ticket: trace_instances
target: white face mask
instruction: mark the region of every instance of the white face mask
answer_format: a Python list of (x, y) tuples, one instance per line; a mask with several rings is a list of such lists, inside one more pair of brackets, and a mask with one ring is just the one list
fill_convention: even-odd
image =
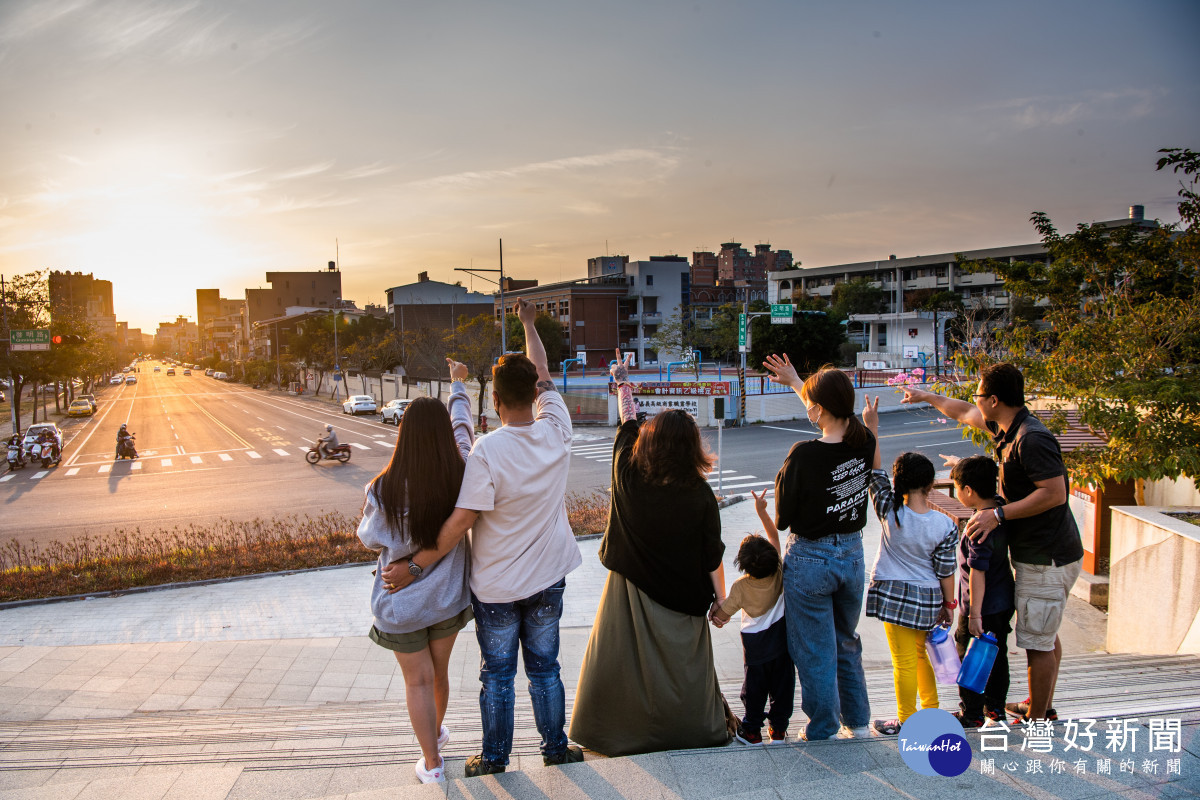
[[(818, 426), (821, 415), (821, 411), (820, 406), (809, 406), (806, 410), (806, 417), (814, 426)], [(811, 417), (811, 413), (813, 408), (817, 408), (816, 418)]]

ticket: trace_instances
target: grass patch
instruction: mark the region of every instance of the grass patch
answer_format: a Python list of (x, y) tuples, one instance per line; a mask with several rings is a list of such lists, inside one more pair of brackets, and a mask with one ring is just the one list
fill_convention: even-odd
[[(99, 537), (86, 535), (41, 546), (12, 540), (0, 547), (0, 602), (124, 590), (139, 587), (375, 561), (375, 554), (363, 546), (356, 534), (359, 518), (335, 511), (317, 516), (292, 515), (269, 520), (257, 519), (246, 521), (221, 520), (210, 525), (189, 525), (157, 530), (121, 529)], [(609, 504), (607, 492), (597, 490), (589, 494), (572, 493), (567, 499), (568, 519), (576, 535), (604, 532)]]

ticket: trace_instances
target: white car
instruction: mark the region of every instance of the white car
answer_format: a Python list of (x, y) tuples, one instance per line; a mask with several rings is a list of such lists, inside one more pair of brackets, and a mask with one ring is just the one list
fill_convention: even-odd
[(23, 447), (25, 450), (36, 441), (43, 430), (49, 430), (53, 435), (57, 442), (59, 452), (62, 453), (63, 443), (63, 439), (62, 432), (55, 423), (38, 423), (30, 426), (26, 430), (23, 440)]
[(124, 381), (124, 377), (120, 375), (116, 375), (109, 380), (110, 385), (121, 385)]
[(394, 399), (387, 402), (380, 411), (382, 422), (392, 424), (399, 426), (402, 417), (406, 408), (413, 401), (410, 399)]
[(357, 415), (361, 413), (375, 414), (377, 410), (377, 407), (374, 398), (368, 395), (357, 395), (349, 397), (343, 404), (343, 414)]

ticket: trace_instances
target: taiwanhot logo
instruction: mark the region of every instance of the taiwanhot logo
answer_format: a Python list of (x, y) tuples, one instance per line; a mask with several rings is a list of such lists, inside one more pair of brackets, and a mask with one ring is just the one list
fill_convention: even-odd
[(960, 775), (968, 769), (972, 760), (972, 750), (964, 735), (963, 727), (951, 713), (938, 709), (922, 709), (907, 718), (903, 724), (898, 736), (899, 749), (904, 762), (914, 771), (922, 775), (952, 777)]

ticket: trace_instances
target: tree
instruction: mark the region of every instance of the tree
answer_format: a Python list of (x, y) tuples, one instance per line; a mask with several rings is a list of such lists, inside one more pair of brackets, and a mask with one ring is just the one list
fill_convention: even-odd
[[(559, 367), (564, 357), (564, 335), (561, 323), (554, 317), (546, 313), (538, 313), (533, 324), (546, 351), (549, 369), (553, 370)], [(525, 339), (523, 326), (515, 314), (508, 314), (506, 320), (506, 346), (510, 352), (521, 352), (525, 350)]]
[[(1105, 446), (1083, 447), (1065, 456), (1074, 482), (1098, 484), (1105, 479), (1126, 480), (1192, 477), (1200, 488), (1200, 207), (1196, 190), (1200, 174), (1200, 153), (1178, 148), (1160, 151), (1159, 170), (1169, 167), (1189, 179), (1179, 187), (1180, 223), (1149, 230), (1135, 226), (1079, 225), (1074, 233), (1060, 234), (1045, 213), (1035, 212), (1030, 219), (1042, 237), (1048, 254), (1047, 262), (984, 262), (975, 266), (1003, 277), (1007, 291), (1038, 301), (1044, 309), (1042, 322), (1014, 318), (1011, 326), (991, 331), (1000, 350), (969, 348), (963, 353), (962, 366), (976, 370), (992, 361), (1007, 360), (1023, 368), (1027, 393), (1047, 397), (1055, 416), (1051, 423), (1061, 429), (1067, 409), (1077, 411), (1081, 424), (1108, 437)], [(961, 386), (956, 393), (963, 396), (974, 389)]]
[(776, 325), (766, 317), (755, 318), (751, 324), (751, 348), (748, 359), (751, 364), (760, 365), (767, 355), (774, 353), (787, 353), (798, 372), (814, 372), (822, 366), (838, 359), (840, 346), (845, 340), (844, 329), (839, 320), (828, 314), (818, 312), (795, 314), (793, 323)]
[(478, 383), (479, 387), (477, 415), (482, 418), (487, 392), (486, 387), (492, 376), (492, 367), (495, 361), (501, 354), (500, 332), (492, 314), (482, 314), (469, 319), (464, 315), (459, 317), (459, 322), (453, 333), (446, 337), (450, 357), (465, 364)]
[(660, 364), (665, 360), (690, 360), (693, 351), (699, 347), (701, 340), (698, 330), (691, 320), (685, 320), (680, 313), (674, 313), (665, 318), (657, 327), (655, 333), (649, 340), (649, 344), (659, 355)]
[(887, 311), (889, 300), (888, 293), (866, 278), (857, 278), (838, 284), (833, 288), (830, 307), (832, 312), (839, 320), (848, 318), (851, 314), (868, 314), (883, 313)]

